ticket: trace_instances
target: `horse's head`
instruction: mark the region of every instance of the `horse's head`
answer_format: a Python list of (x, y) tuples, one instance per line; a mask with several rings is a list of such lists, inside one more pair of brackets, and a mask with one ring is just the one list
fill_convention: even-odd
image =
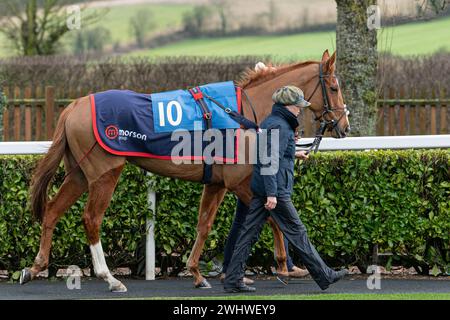
[(337, 78), (335, 74), (335, 70), (336, 52), (330, 57), (327, 49), (323, 54), (322, 59), (318, 66), (317, 74), (308, 82), (308, 86), (304, 89), (305, 97), (311, 104), (310, 109), (314, 112), (317, 121), (321, 121), (331, 133), (334, 138), (345, 138), (350, 131), (350, 126), (348, 118), (349, 112), (344, 102), (340, 86)]
[(336, 55), (335, 53), (330, 57), (327, 49), (324, 53), (321, 61), (308, 61), (300, 63), (278, 67), (268, 66), (261, 62), (256, 63), (254, 70), (250, 70), (245, 73), (243, 79), (237, 84), (247, 91), (257, 105), (258, 119), (264, 119), (271, 111), (272, 99), (271, 99), (273, 92), (282, 86), (287, 85), (293, 85), (299, 87), (305, 93), (305, 99), (312, 103), (310, 109), (315, 115), (317, 121), (321, 121), (325, 128), (332, 131), (332, 136), (336, 138), (344, 138), (350, 131), (347, 108), (346, 108), (338, 81), (335, 75), (335, 65)]

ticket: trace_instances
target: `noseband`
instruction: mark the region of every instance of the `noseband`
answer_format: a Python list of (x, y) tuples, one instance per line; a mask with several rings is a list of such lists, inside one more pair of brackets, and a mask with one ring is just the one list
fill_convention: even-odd
[[(347, 114), (348, 110), (345, 104), (343, 109), (339, 109), (334, 107), (330, 105), (324, 78), (332, 76), (331, 74), (323, 74), (323, 66), (321, 62), (319, 65), (319, 80), (315, 88), (307, 100), (309, 102), (316, 92), (320, 85), (322, 89), (323, 103), (323, 112), (319, 117), (315, 117), (314, 121), (320, 121), (320, 125), (318, 129), (313, 143), (307, 144), (298, 144), (296, 146), (309, 147), (308, 154), (313, 148), (316, 153), (321, 141), (326, 130), (330, 131), (335, 130), (338, 137), (341, 137), (341, 134), (338, 129), (337, 126), (342, 117)], [(342, 111), (340, 117), (336, 120), (334, 119), (328, 120), (324, 119), (327, 114), (334, 114), (336, 110), (337, 111)]]

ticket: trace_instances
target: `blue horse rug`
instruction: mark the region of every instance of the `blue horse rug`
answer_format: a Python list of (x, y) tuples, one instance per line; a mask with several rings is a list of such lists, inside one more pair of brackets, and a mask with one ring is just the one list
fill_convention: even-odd
[[(205, 139), (201, 134), (206, 130), (204, 111), (194, 98), (193, 94), (186, 90), (178, 90), (152, 94), (142, 94), (127, 90), (110, 90), (90, 95), (94, 134), (97, 141), (102, 148), (115, 155), (144, 157), (168, 160), (205, 160), (204, 150), (212, 140)], [(241, 126), (225, 112), (209, 99), (204, 99), (210, 112), (210, 117), (213, 129), (220, 130), (223, 138), (222, 147), (214, 150), (211, 154), (216, 162), (227, 163), (237, 163), (237, 136), (234, 131)], [(240, 88), (236, 88), (232, 81), (210, 84), (198, 87), (201, 92), (235, 112), (241, 113), (241, 101)], [(188, 142), (192, 142), (185, 149), (179, 146)], [(174, 147), (177, 151), (174, 155)]]

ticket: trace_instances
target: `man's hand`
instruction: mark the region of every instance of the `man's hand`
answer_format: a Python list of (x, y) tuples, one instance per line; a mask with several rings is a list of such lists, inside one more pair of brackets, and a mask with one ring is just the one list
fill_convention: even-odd
[(267, 210), (271, 210), (275, 208), (277, 203), (277, 198), (275, 197), (267, 197), (267, 201), (265, 205), (265, 207)]
[(308, 159), (309, 155), (308, 155), (307, 151), (298, 151), (295, 153), (295, 157), (299, 159), (304, 160)]

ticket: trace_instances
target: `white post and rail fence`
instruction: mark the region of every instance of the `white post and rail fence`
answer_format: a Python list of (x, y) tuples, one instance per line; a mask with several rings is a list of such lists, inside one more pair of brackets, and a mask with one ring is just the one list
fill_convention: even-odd
[[(351, 137), (343, 139), (324, 138), (321, 143), (319, 149), (321, 151), (354, 150), (393, 149), (420, 149), (443, 148), (450, 148), (450, 135), (410, 135), (408, 136), (384, 136), (362, 137)], [(156, 194), (149, 185), (148, 196), (148, 202), (149, 208), (152, 212), (152, 217), (147, 220), (146, 249), (146, 280), (155, 280), (155, 241), (154, 236), (156, 205)], [(28, 142), (0, 142), (0, 155), (21, 155), (42, 154), (46, 153), (51, 144), (51, 141), (32, 141)], [(313, 138), (302, 138), (301, 143), (309, 143), (313, 141)]]

